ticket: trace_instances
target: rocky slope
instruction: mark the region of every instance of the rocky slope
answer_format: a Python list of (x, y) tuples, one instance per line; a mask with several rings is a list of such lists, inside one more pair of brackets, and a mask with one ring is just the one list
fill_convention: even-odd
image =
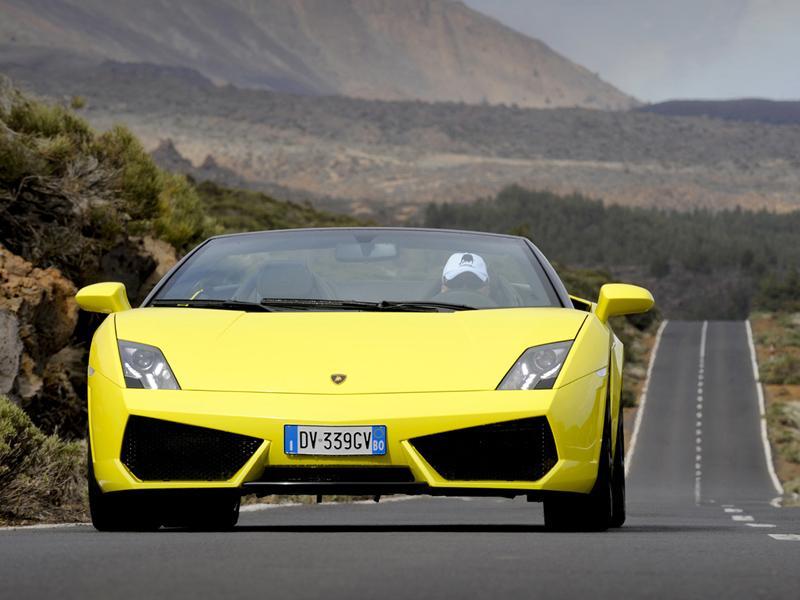
[(441, 103), (371, 101), (341, 97), (308, 97), (216, 86), (194, 71), (118, 63), (78, 68), (49, 62), (34, 73), (0, 58), (0, 72), (8, 71), (38, 92), (60, 100), (81, 95), (87, 102), (81, 113), (101, 130), (124, 121), (151, 150), (168, 137), (173, 141), (157, 154), (190, 174), (202, 172), (227, 185), (236, 177), (236, 186), (263, 190), (285, 199), (328, 198), (328, 204), (349, 211), (383, 212), (404, 219), (420, 205), (432, 201), (467, 201), (494, 194), (510, 184), (570, 194), (573, 190), (611, 203), (683, 209), (741, 207), (789, 210), (799, 206), (800, 126), (734, 122), (700, 117), (668, 117), (649, 113), (576, 109), (533, 109)]
[(561, 56), (541, 42), (514, 31), (454, 0), (265, 0), (205, 0), (195, 1), (151, 0), (144, 4), (122, 0), (0, 0), (0, 52), (28, 68), (37, 68), (43, 61), (72, 59), (113, 60), (193, 68), (218, 83), (308, 94), (335, 94), (366, 98), (502, 103), (533, 107), (579, 106), (606, 109), (623, 109), (634, 105), (634, 100), (587, 70)]

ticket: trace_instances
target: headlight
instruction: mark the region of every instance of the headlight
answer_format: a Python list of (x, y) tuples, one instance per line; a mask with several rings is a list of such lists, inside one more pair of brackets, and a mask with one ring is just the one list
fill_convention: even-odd
[(143, 344), (120, 340), (118, 343), (125, 382), (128, 388), (163, 389), (178, 390), (180, 387), (163, 354), (158, 348)]
[(533, 347), (526, 350), (502, 380), (497, 388), (499, 390), (516, 390), (551, 389), (557, 377), (571, 347), (573, 341), (567, 341)]

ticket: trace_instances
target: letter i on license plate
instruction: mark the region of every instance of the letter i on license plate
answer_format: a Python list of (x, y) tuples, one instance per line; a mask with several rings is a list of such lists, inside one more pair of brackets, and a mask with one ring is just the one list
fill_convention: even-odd
[(286, 454), (329, 455), (386, 455), (387, 442), (386, 427), (382, 425), (370, 426), (320, 426), (284, 425), (284, 450)]

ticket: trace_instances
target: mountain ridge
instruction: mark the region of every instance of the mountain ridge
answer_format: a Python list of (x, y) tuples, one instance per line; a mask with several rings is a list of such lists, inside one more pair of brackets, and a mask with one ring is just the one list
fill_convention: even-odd
[(667, 116), (696, 117), (706, 117), (732, 121), (753, 122), (781, 125), (792, 124), (800, 124), (800, 100), (776, 100), (761, 98), (741, 98), (724, 100), (696, 100), (692, 99), (672, 100), (640, 106), (635, 110)]
[(627, 109), (637, 104), (635, 100), (543, 44), (453, 0), (339, 0), (266, 0), (256, 3), (245, 0), (149, 1), (144, 5), (116, 0), (0, 0), (0, 46), (4, 54), (14, 53), (24, 62), (32, 55), (71, 53), (89, 60), (145, 63), (194, 69), (217, 84), (229, 83), (240, 87), (314, 95), (341, 95), (368, 99), (446, 101), (544, 107), (576, 106), (603, 109)]

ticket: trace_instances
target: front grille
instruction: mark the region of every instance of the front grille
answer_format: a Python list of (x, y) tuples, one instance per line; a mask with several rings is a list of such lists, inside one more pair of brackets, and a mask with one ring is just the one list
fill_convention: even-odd
[(121, 460), (137, 478), (147, 481), (193, 480), (210, 481), (222, 481), (230, 479), (250, 458), (262, 444), (263, 440), (247, 436), (206, 428), (187, 425), (145, 417), (131, 416), (128, 421), (122, 443)]
[(403, 467), (268, 467), (258, 481), (268, 483), (278, 482), (319, 483), (409, 483), (414, 482), (414, 477), (410, 469)]
[(415, 438), (410, 441), (433, 468), (446, 480), (463, 480), (536, 481), (545, 475), (556, 463), (558, 459), (552, 432), (545, 417), (536, 417), (462, 429)]

